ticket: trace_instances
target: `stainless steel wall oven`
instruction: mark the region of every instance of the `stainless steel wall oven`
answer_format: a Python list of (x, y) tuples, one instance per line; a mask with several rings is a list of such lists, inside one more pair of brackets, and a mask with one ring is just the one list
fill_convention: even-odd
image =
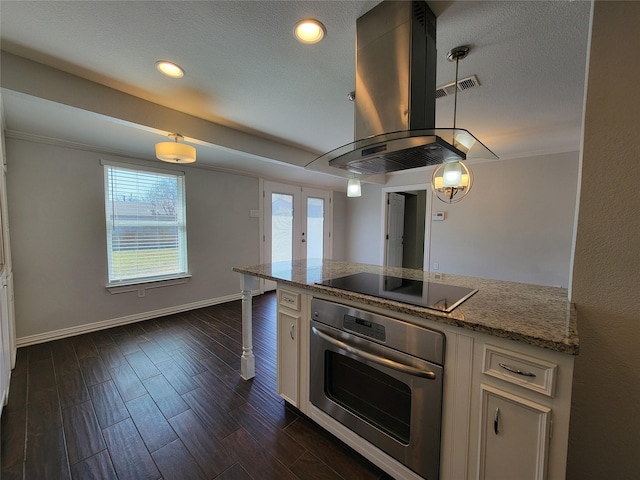
[(311, 304), (312, 317), (310, 339), (310, 397), (311, 403), (362, 437), (428, 480), (437, 480), (439, 476), (440, 441), (444, 362), (444, 334), (396, 319), (314, 298)]

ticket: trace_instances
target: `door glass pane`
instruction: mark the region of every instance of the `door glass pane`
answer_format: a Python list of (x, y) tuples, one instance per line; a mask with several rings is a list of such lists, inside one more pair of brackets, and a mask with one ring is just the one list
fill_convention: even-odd
[(272, 231), (271, 246), (272, 244), (271, 259), (272, 262), (288, 261), (293, 261), (293, 196), (284, 194), (272, 193)]
[(324, 222), (324, 199), (320, 198), (313, 198), (309, 197), (307, 200), (307, 252), (306, 259), (323, 259)]

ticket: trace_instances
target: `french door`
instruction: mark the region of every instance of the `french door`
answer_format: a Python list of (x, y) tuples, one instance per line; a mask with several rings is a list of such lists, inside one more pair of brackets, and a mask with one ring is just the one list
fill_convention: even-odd
[[(265, 263), (288, 262), (295, 260), (304, 260), (321, 262), (324, 258), (330, 258), (332, 249), (330, 235), (332, 214), (331, 207), (331, 193), (327, 191), (277, 183), (264, 180), (263, 191), (263, 210), (264, 214), (263, 231), (263, 258)], [(265, 281), (265, 290), (275, 289), (275, 282)]]

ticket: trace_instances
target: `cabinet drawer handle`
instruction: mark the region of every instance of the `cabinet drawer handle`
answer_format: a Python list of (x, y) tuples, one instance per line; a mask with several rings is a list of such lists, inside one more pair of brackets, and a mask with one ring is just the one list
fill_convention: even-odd
[(293, 341), (294, 339), (294, 330), (295, 324), (292, 324), (290, 330), (290, 336)]
[(499, 363), (498, 365), (502, 368), (512, 373), (523, 376), (530, 377), (536, 377), (536, 376), (533, 372), (523, 371), (503, 363)]
[(283, 297), (283, 301), (287, 303), (294, 303), (294, 300), (288, 297)]
[(496, 408), (495, 414), (494, 417), (494, 433), (496, 436), (499, 432), (498, 423), (499, 425), (499, 408)]

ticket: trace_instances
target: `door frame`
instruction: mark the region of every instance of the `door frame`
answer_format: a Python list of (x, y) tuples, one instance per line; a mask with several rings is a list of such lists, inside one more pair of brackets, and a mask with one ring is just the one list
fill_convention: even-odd
[(381, 191), (381, 229), (380, 238), (382, 239), (380, 249), (380, 261), (381, 265), (386, 266), (386, 236), (388, 212), (387, 198), (389, 193), (409, 192), (419, 190), (426, 190), (425, 201), (425, 221), (424, 244), (423, 267), (423, 271), (430, 271), (430, 254), (431, 210), (433, 205), (430, 185), (426, 184), (414, 184), (401, 186), (383, 187)]
[[(404, 236), (405, 230), (404, 221), (406, 214), (405, 205), (407, 197), (396, 192), (387, 192), (385, 227), (385, 244), (384, 265), (389, 266), (398, 266), (402, 267), (404, 255)], [(401, 238), (399, 246), (395, 233), (400, 233), (400, 226), (402, 227), (401, 232)], [(401, 219), (395, 218), (396, 222), (392, 222), (393, 218), (400, 215), (399, 206), (401, 202)], [(400, 253), (400, 259), (399, 266), (395, 257)], [(392, 241), (394, 246), (393, 250), (391, 249)], [(393, 265), (390, 265), (391, 261), (393, 258)]]

